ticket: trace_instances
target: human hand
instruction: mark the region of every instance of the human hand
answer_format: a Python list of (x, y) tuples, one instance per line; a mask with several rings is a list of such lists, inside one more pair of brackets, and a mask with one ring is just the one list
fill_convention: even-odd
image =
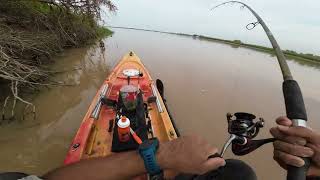
[(308, 171), (307, 176), (320, 176), (320, 134), (310, 129), (302, 127), (291, 127), (292, 121), (285, 117), (279, 117), (276, 121), (278, 126), (270, 129), (271, 134), (278, 140), (274, 142), (274, 158), (278, 163), (282, 167), (286, 169), (288, 164), (297, 167), (302, 167), (305, 163), (301, 157), (307, 157), (311, 158), (311, 165)]
[(203, 174), (211, 170), (217, 169), (221, 166), (225, 165), (224, 159), (220, 158), (212, 158), (208, 159), (209, 156), (218, 153), (217, 148), (213, 147), (204, 140), (196, 136), (184, 136), (186, 137), (181, 137), (175, 140), (161, 144), (159, 149), (157, 158), (161, 167), (165, 169), (172, 169), (182, 173), (199, 174)]

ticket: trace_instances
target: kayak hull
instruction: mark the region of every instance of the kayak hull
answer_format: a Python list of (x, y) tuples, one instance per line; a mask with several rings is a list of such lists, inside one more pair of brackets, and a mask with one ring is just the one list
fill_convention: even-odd
[[(137, 69), (143, 76), (134, 77), (130, 78), (129, 83), (138, 86), (142, 94), (144, 103), (147, 104), (149, 118), (151, 123), (151, 128), (148, 137), (157, 137), (160, 142), (170, 141), (178, 137), (163, 100), (155, 85), (155, 84), (148, 71), (142, 63), (138, 56), (131, 52), (124, 56), (104, 81), (100, 89), (99, 89), (87, 111), (79, 128), (74, 138), (64, 161), (65, 166), (66, 165), (77, 162), (84, 159), (99, 157), (104, 157), (112, 155), (114, 152), (111, 151), (113, 136), (113, 131), (109, 132), (108, 129), (113, 129), (115, 123), (109, 122), (115, 120), (117, 111), (113, 108), (102, 104), (97, 120), (92, 117), (92, 113), (99, 102), (100, 98), (100, 93), (107, 88), (105, 96), (106, 98), (114, 101), (118, 101), (120, 88), (128, 84), (128, 78), (124, 74), (124, 70), (133, 69)], [(150, 102), (150, 98), (155, 100)]]

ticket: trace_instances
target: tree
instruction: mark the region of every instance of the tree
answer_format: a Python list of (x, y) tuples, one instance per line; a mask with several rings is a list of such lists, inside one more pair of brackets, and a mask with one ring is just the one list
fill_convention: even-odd
[(96, 18), (100, 19), (101, 17), (101, 7), (103, 6), (107, 7), (109, 11), (114, 12), (118, 9), (117, 8), (110, 0), (39, 0), (40, 2), (58, 6), (62, 5), (63, 6), (68, 10), (73, 12), (74, 13), (83, 13), (89, 15), (91, 15)]

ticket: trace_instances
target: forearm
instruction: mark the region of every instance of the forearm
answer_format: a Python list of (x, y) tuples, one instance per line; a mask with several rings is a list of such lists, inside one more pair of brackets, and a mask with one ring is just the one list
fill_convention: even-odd
[[(57, 169), (45, 175), (44, 178), (48, 180), (67, 180), (71, 179), (84, 180), (91, 179), (89, 180), (120, 179), (129, 179), (146, 173), (144, 162), (137, 151), (130, 151), (132, 152), (119, 153), (103, 158), (99, 158), (84, 160), (74, 164)], [(211, 170), (213, 170), (225, 165), (225, 161), (221, 158), (207, 159), (211, 155), (217, 153), (217, 149), (213, 147), (197, 136), (186, 136), (169, 142), (161, 143), (156, 154), (157, 164), (163, 169), (192, 174), (203, 174)]]
[(137, 151), (115, 154), (105, 158), (97, 158), (86, 160), (67, 166), (57, 169), (45, 175), (44, 178), (50, 180), (69, 180), (71, 179), (84, 180), (91, 179), (89, 180), (120, 179), (128, 179), (144, 173), (146, 172), (143, 161)]

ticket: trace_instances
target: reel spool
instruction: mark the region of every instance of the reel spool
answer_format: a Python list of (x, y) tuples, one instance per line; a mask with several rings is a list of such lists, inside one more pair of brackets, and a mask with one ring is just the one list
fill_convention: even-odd
[(262, 118), (256, 119), (256, 116), (252, 114), (243, 112), (238, 112), (233, 115), (230, 113), (227, 114), (228, 128), (228, 132), (230, 135), (221, 152), (220, 154), (221, 158), (229, 146), (230, 145), (232, 144), (232, 152), (236, 155), (240, 156), (245, 155), (255, 150), (261, 146), (267, 143), (273, 142), (275, 139), (273, 138), (257, 140), (253, 140), (258, 134), (260, 130), (260, 129), (264, 127), (264, 119)]
[(251, 139), (255, 138), (258, 134), (261, 127), (262, 128), (264, 125), (264, 120), (263, 118), (259, 118), (259, 120), (255, 120), (256, 118), (256, 116), (250, 113), (238, 112), (233, 115), (229, 113), (227, 114), (228, 126), (228, 130), (229, 134), (234, 134), (241, 137), (245, 137)]

